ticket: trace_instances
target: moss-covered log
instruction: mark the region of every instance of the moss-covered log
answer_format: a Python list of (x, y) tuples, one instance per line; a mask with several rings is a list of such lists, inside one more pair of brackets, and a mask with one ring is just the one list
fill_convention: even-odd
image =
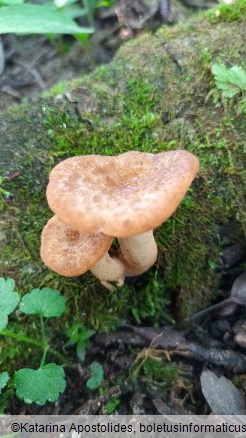
[[(243, 95), (222, 102), (211, 72), (211, 64), (224, 62), (227, 66), (240, 65), (246, 70), (246, 0), (240, 0), (231, 6), (223, 5), (183, 25), (172, 28), (163, 27), (154, 35), (144, 34), (124, 45), (109, 65), (102, 66), (90, 75), (77, 80), (70, 84), (58, 84), (48, 96), (13, 107), (1, 114), (0, 125), (0, 176), (4, 178), (1, 185), (0, 254), (0, 275), (14, 277), (20, 291), (26, 292), (34, 287), (48, 286), (60, 289), (67, 297), (72, 309), (94, 327), (103, 327), (116, 323), (119, 318), (126, 318), (130, 311), (137, 320), (145, 318), (154, 324), (167, 315), (165, 304), (170, 297), (177, 299), (179, 315), (186, 315), (206, 305), (219, 290), (222, 273), (220, 254), (223, 244), (217, 240), (218, 228), (233, 221), (236, 225), (236, 233), (227, 244), (242, 238), (246, 225), (245, 213), (246, 161), (245, 108), (242, 103)], [(49, 271), (42, 263), (39, 256), (40, 233), (48, 218), (52, 215), (47, 206), (45, 192), (49, 173), (54, 164), (69, 156), (80, 154), (101, 154), (112, 155), (131, 150), (156, 152), (184, 147), (200, 158), (200, 173), (175, 215), (155, 232), (159, 248), (158, 265), (143, 277), (110, 294), (89, 273), (78, 279), (65, 279)]]

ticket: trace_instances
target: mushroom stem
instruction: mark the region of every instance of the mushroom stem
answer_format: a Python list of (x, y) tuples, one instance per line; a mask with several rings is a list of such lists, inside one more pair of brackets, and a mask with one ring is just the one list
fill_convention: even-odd
[(108, 290), (113, 291), (114, 287), (109, 282), (115, 282), (119, 286), (123, 286), (125, 277), (125, 267), (123, 263), (116, 258), (111, 257), (107, 252), (94, 266), (89, 269), (95, 277), (98, 278), (102, 285), (104, 285)]
[(125, 276), (136, 276), (141, 274), (149, 269), (155, 262), (157, 258), (157, 246), (153, 234), (153, 230), (143, 233), (127, 238), (119, 238), (120, 252), (119, 259), (124, 263), (125, 267)]

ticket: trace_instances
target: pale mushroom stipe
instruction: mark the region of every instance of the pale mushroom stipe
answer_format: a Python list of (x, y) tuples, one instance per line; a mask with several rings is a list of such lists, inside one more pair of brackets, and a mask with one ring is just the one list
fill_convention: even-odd
[(155, 263), (157, 256), (157, 248), (153, 235), (153, 229), (159, 226), (169, 218), (176, 210), (197, 173), (199, 165), (198, 159), (192, 154), (183, 150), (178, 150), (155, 154), (133, 151), (116, 156), (102, 156), (92, 155), (72, 157), (59, 163), (51, 172), (47, 191), (47, 198), (50, 208), (60, 219), (66, 225), (77, 232), (90, 234), (101, 233), (107, 236), (118, 238), (120, 246), (119, 259), (125, 266), (125, 276), (132, 276), (139, 275), (147, 270)]

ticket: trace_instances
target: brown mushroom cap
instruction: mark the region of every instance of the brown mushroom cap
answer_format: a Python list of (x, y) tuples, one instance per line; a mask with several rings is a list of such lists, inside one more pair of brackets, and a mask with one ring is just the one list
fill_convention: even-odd
[(41, 236), (41, 245), (40, 254), (43, 261), (49, 268), (61, 275), (68, 277), (78, 276), (89, 270), (93, 266), (105, 255), (110, 247), (113, 239), (102, 234), (102, 233), (90, 234), (81, 233), (73, 230), (62, 222), (56, 215), (48, 221), (43, 230)]
[(165, 222), (174, 212), (181, 201), (198, 170), (198, 160), (192, 153), (182, 150), (154, 154), (132, 151), (114, 157), (92, 155), (72, 157), (60, 163), (52, 170), (47, 190), (47, 197), (49, 206), (60, 218), (64, 222), (76, 230), (88, 233), (101, 232), (109, 236), (128, 237), (153, 229)]

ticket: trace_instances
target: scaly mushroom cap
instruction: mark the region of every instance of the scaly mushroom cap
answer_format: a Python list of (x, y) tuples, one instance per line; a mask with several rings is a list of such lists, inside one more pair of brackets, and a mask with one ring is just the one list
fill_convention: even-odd
[(90, 234), (81, 233), (73, 230), (62, 222), (56, 215), (48, 221), (43, 230), (41, 236), (41, 245), (40, 254), (43, 261), (49, 268), (61, 275), (68, 277), (72, 277), (81, 275), (87, 271), (99, 261), (107, 252), (110, 247), (113, 239), (102, 234), (102, 233)]
[(88, 233), (101, 232), (109, 236), (128, 237), (153, 229), (165, 222), (174, 212), (180, 203), (198, 170), (198, 159), (189, 152), (182, 150), (154, 154), (132, 151), (114, 157), (92, 155), (72, 157), (60, 163), (52, 170), (47, 190), (47, 197), (49, 206), (62, 221), (76, 230)]

